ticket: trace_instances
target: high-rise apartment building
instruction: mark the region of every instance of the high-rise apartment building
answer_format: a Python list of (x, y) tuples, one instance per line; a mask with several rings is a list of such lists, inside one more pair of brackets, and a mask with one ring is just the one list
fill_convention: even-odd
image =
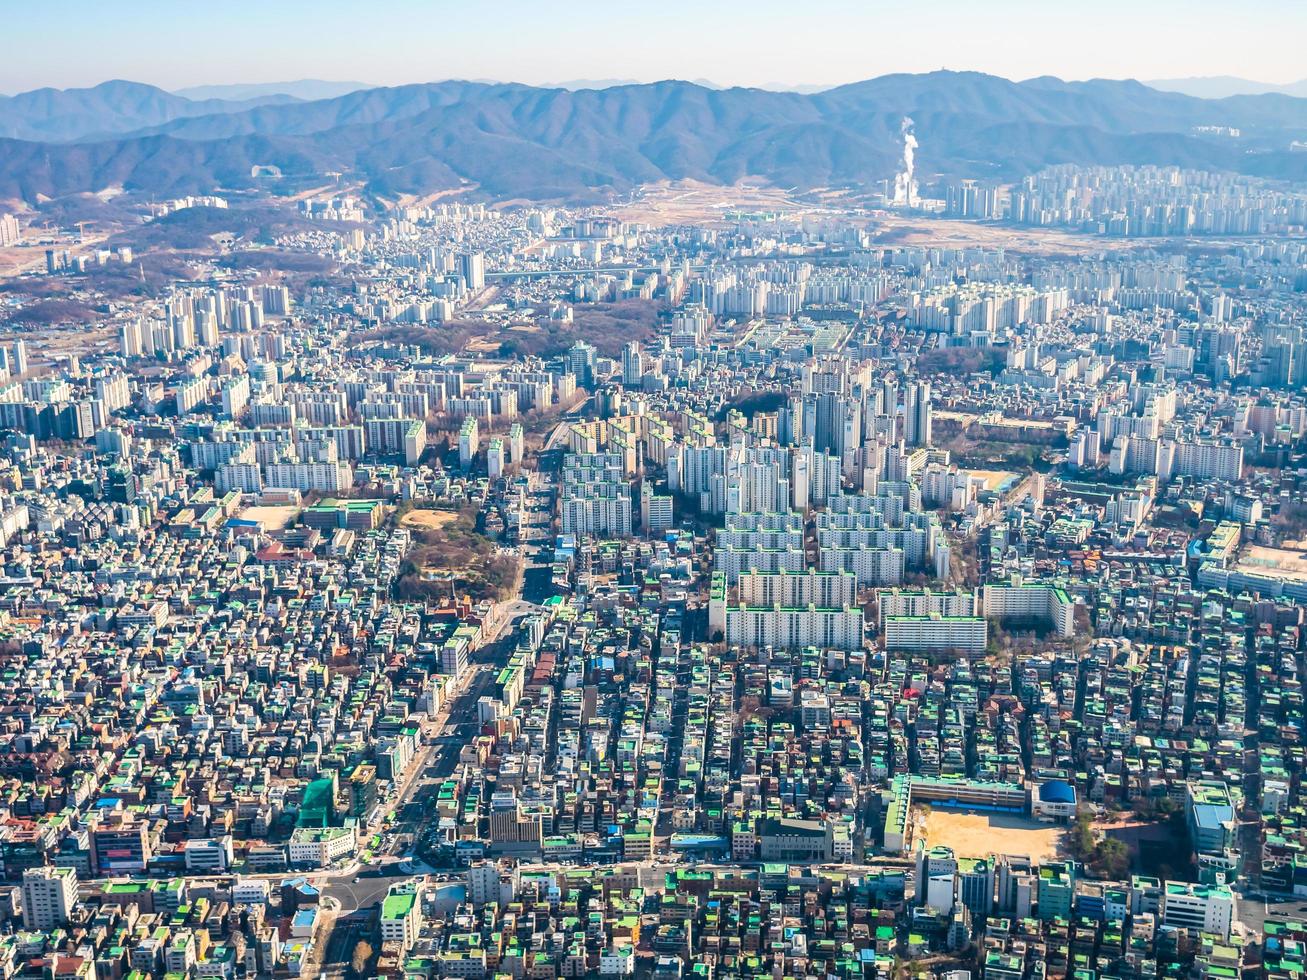
[(68, 921), (70, 913), (76, 902), (78, 878), (75, 869), (68, 867), (59, 868), (45, 866), (28, 869), (24, 872), (22, 882), (22, 906), (23, 924), (26, 929), (45, 932), (63, 925)]

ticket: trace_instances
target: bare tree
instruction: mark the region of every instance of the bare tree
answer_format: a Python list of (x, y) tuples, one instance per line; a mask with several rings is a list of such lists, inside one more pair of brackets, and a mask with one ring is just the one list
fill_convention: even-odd
[(360, 940), (354, 947), (351, 960), (351, 969), (356, 976), (366, 976), (369, 963), (373, 955), (373, 948), (366, 940)]

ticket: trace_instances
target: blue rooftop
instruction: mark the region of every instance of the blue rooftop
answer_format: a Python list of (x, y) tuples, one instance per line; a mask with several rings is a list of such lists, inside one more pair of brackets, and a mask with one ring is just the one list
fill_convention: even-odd
[(1041, 802), (1053, 804), (1074, 804), (1076, 800), (1075, 790), (1069, 783), (1063, 780), (1051, 780), (1042, 784), (1039, 789), (1039, 797)]
[(293, 925), (297, 927), (307, 927), (313, 924), (317, 916), (317, 912), (316, 908), (306, 908), (297, 911), (293, 918)]
[(1197, 828), (1214, 830), (1220, 828), (1222, 824), (1233, 818), (1233, 809), (1229, 806), (1213, 804), (1196, 804), (1192, 807), (1194, 824)]

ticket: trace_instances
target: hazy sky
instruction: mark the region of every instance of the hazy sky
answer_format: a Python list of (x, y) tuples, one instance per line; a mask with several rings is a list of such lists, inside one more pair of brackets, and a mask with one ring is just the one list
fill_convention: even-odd
[(904, 0), (833, 0), (810, 2), (766, 0), (350, 0), (48, 0), (0, 0), (0, 28), (7, 38), (0, 64), (0, 91), (9, 93), (44, 86), (85, 86), (111, 78), (128, 78), (171, 88), (213, 83), (279, 81), (309, 77), (389, 85), (452, 78), (512, 80), (538, 84), (576, 79), (709, 79), (721, 85), (837, 84), (891, 72), (970, 68), (1018, 79), (1046, 73), (1069, 79), (1100, 77), (1160, 78), (1229, 74), (1276, 84), (1307, 76), (1307, 3), (1302, 0)]

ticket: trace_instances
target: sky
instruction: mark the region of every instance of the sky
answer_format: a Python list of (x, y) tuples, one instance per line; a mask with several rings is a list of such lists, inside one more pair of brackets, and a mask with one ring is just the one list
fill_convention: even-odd
[(174, 89), (197, 85), (317, 78), (391, 85), (459, 77), (546, 84), (581, 79), (707, 79), (720, 85), (779, 86), (835, 85), (893, 72), (976, 70), (1016, 79), (1048, 74), (1070, 80), (1096, 77), (1153, 79), (1226, 74), (1281, 85), (1307, 76), (1307, 3), (1302, 0), (963, 0), (787, 0), (347, 0), (107, 0), (0, 0), (0, 24), (9, 41), (0, 64), (0, 92), (12, 93), (45, 86), (80, 87), (119, 77)]

